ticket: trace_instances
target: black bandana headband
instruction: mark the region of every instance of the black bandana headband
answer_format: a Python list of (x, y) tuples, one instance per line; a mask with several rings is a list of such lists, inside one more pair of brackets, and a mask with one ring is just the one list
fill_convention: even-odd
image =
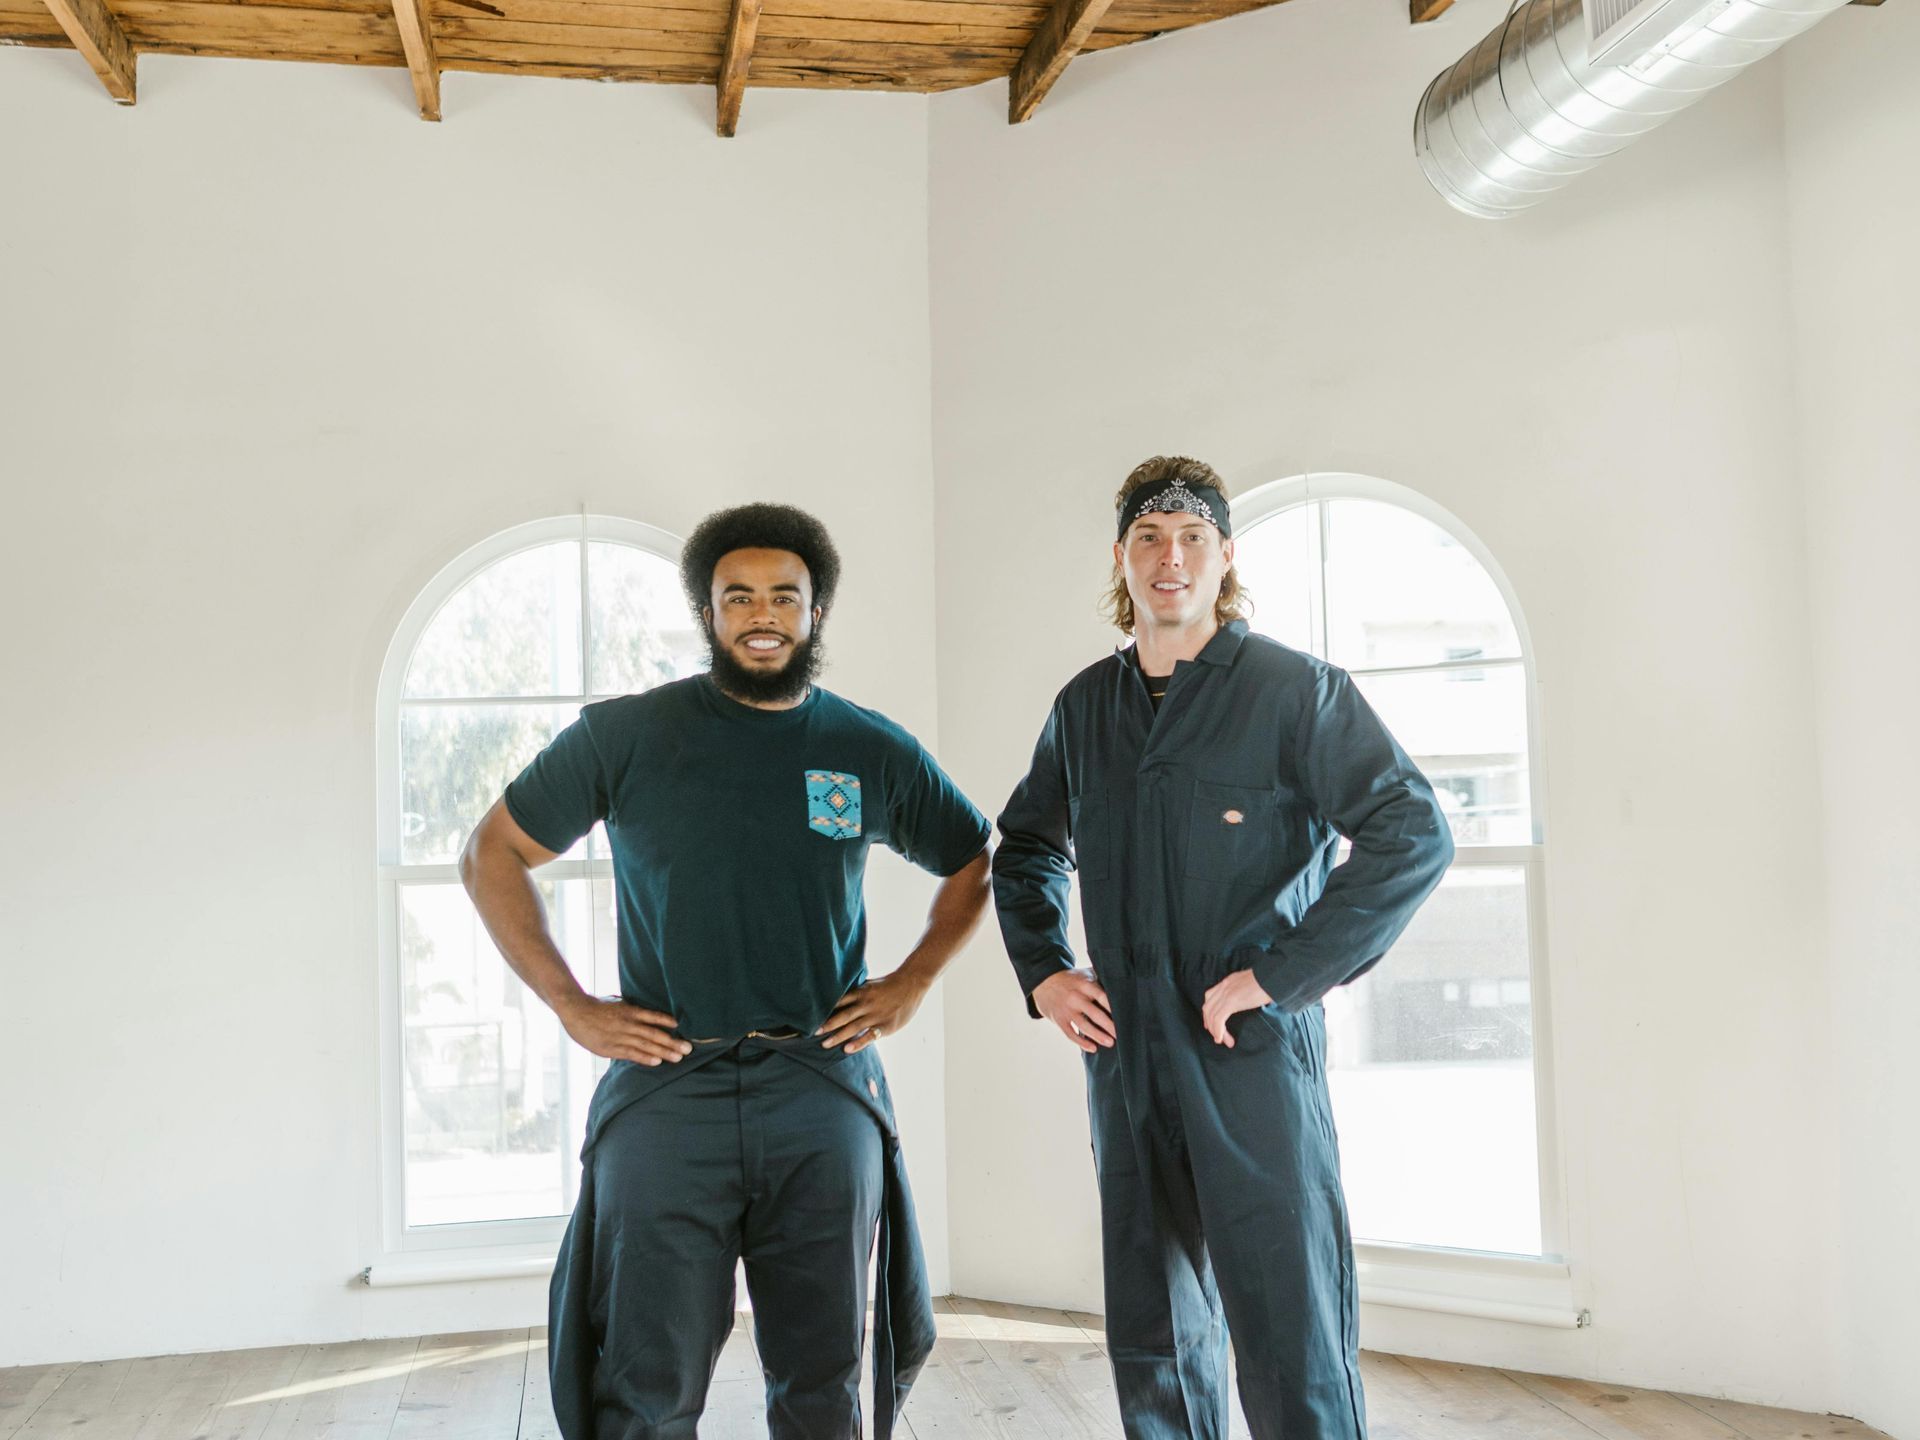
[(1205, 485), (1189, 486), (1184, 482), (1176, 479), (1143, 486), (1130, 497), (1119, 514), (1117, 539), (1123, 540), (1132, 524), (1143, 515), (1153, 513), (1188, 514), (1214, 525), (1223, 539), (1231, 538), (1231, 517), (1226, 497), (1213, 487)]

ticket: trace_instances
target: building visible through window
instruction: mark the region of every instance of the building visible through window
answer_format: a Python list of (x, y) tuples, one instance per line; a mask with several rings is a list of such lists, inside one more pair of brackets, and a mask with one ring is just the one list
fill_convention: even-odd
[(1395, 948), (1369, 976), (1328, 996), (1329, 1073), (1355, 1236), (1359, 1239), (1527, 1254), (1545, 1251), (1536, 1096), (1540, 1043), (1533, 1024), (1541, 863), (1531, 770), (1530, 676), (1518, 622), (1494, 577), (1462, 539), (1431, 518), (1378, 498), (1299, 493), (1236, 506), (1238, 568), (1256, 606), (1254, 628), (1344, 668), (1433, 784), (1458, 843), (1456, 863)]

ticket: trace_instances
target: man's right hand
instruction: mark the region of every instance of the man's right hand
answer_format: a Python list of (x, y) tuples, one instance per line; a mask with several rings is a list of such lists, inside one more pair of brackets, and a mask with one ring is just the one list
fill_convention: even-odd
[(1053, 1022), (1070, 1041), (1087, 1053), (1114, 1046), (1116, 1034), (1109, 1001), (1105, 991), (1089, 969), (1073, 969), (1050, 976), (1033, 990), (1030, 998), (1041, 1015)]
[(573, 1040), (591, 1053), (612, 1059), (623, 1059), (649, 1066), (676, 1062), (692, 1052), (692, 1045), (674, 1033), (675, 1018), (616, 999), (604, 999), (582, 995), (559, 1014), (563, 1025)]

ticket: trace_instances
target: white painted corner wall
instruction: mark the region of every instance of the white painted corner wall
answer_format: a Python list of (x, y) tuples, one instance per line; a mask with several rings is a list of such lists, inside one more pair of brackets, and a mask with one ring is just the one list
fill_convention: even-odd
[(1837, 1309), (1833, 1319), (1834, 1395), (1903, 1440), (1920, 1435), (1920, 1321), (1915, 1318), (1914, 1282), (1920, 1270), (1920, 1161), (1914, 1107), (1920, 1095), (1920, 1048), (1912, 1038), (1920, 1006), (1920, 776), (1910, 756), (1920, 696), (1913, 631), (1920, 618), (1920, 397), (1920, 83), (1920, 12), (1910, 5), (1882, 5), (1872, 27), (1823, 26), (1785, 56), (1785, 129), (1799, 406), (1799, 452), (1811, 583), (1811, 680), (1828, 907), (1825, 946), (1837, 1162), (1818, 1179), (1829, 1199)]

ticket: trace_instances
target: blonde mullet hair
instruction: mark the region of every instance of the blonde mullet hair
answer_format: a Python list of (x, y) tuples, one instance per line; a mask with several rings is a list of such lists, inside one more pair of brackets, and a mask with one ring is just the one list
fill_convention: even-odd
[[(1131, 497), (1144, 486), (1174, 479), (1186, 484), (1211, 486), (1223, 496), (1231, 496), (1226, 482), (1210, 465), (1187, 456), (1154, 456), (1135, 467), (1117, 492), (1114, 502), (1116, 521)], [(1135, 607), (1121, 566), (1117, 562), (1113, 569), (1110, 586), (1100, 605), (1100, 612), (1125, 634), (1134, 635), (1136, 627)], [(1241, 583), (1236, 566), (1227, 567), (1215, 606), (1216, 621), (1223, 626), (1233, 621), (1250, 619), (1253, 599)]]

